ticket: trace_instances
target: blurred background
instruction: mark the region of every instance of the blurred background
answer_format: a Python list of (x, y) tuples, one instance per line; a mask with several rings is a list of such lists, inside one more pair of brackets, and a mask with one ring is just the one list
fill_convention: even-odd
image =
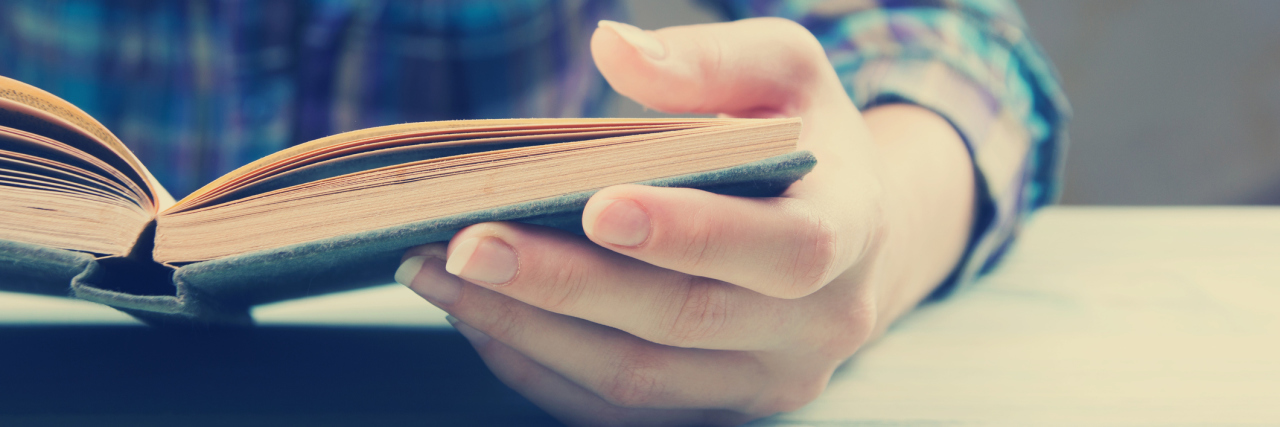
[[(1193, 204), (1280, 204), (1280, 24), (1280, 0), (1072, 0), (1019, 0), (1032, 33), (1056, 65), (1075, 112), (1065, 174), (1064, 204), (1148, 205)], [(684, 0), (631, 0), (633, 23), (646, 29), (719, 20), (716, 14)], [(655, 115), (627, 100), (618, 99), (615, 111), (622, 116)]]

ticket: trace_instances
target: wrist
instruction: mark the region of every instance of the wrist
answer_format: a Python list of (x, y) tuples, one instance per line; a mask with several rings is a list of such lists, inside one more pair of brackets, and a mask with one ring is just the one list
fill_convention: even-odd
[(962, 257), (969, 238), (973, 214), (974, 184), (972, 161), (963, 140), (953, 126), (939, 115), (922, 107), (905, 104), (893, 104), (873, 108), (863, 114), (878, 151), (883, 185), (884, 239), (875, 280), (878, 313), (877, 332), (881, 331), (904, 313), (913, 308), (948, 276)]

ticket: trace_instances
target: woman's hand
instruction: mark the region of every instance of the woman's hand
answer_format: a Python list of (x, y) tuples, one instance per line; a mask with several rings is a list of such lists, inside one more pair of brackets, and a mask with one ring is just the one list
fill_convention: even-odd
[(813, 172), (778, 198), (754, 199), (718, 195), (696, 190), (623, 185), (600, 190), (587, 204), (582, 222), (588, 238), (516, 223), (481, 223), (459, 232), (450, 243), (412, 248), (395, 278), (444, 310), (501, 380), (555, 416), (571, 424), (731, 424), (800, 407), (820, 395), (836, 367), (944, 278), (962, 253), (969, 229), (973, 195), (972, 168), (963, 144), (945, 121), (923, 109), (906, 106), (880, 107), (863, 118), (845, 94), (819, 43), (802, 27), (787, 20), (763, 18), (729, 23), (668, 28), (651, 33), (606, 20), (591, 39), (597, 65), (615, 90), (651, 108), (668, 112), (719, 113), (736, 117), (802, 116), (804, 127), (799, 148), (814, 152), (819, 161)]

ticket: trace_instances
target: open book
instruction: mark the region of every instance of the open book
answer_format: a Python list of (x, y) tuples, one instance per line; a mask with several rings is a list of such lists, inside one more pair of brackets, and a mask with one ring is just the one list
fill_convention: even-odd
[(312, 141), (272, 154), (227, 174), (176, 202), (118, 138), (78, 108), (39, 89), (0, 76), (0, 290), (66, 295), (105, 303), (148, 321), (249, 322), (248, 307), (263, 303), (391, 282), (400, 255), (409, 247), (446, 240), (466, 225), (490, 221), (518, 221), (580, 232), (581, 209), (594, 190), (623, 183), (690, 187), (739, 196), (775, 196), (814, 167), (812, 154), (795, 150), (801, 127), (799, 119), (516, 119), (411, 123), (354, 131)]

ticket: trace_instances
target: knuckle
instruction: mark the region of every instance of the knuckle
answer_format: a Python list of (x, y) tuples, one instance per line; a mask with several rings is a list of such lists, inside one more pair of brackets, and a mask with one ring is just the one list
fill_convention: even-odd
[(806, 224), (799, 228), (799, 232), (795, 235), (789, 256), (779, 257), (779, 262), (784, 263), (777, 270), (785, 273), (785, 287), (777, 296), (783, 298), (799, 298), (811, 294), (824, 286), (831, 272), (836, 266), (838, 254), (836, 233), (828, 222), (819, 217), (810, 215), (806, 220)]
[(589, 267), (573, 262), (560, 265), (550, 283), (533, 283), (532, 285), (539, 288), (539, 299), (537, 303), (540, 307), (553, 312), (564, 313), (574, 308), (582, 298), (592, 275)]
[(820, 43), (810, 30), (798, 22), (788, 19), (777, 17), (766, 17), (762, 19), (774, 33), (780, 35), (778, 39), (785, 42), (785, 52), (796, 56), (797, 61), (790, 61), (793, 66), (807, 68), (813, 65), (827, 63), (826, 54)]
[(722, 255), (716, 243), (721, 240), (726, 231), (724, 225), (713, 215), (706, 213), (706, 210), (700, 209), (694, 213), (680, 251), (680, 255), (677, 259), (682, 260), (689, 269), (697, 270), (715, 262)]
[(687, 96), (681, 97), (663, 97), (657, 98), (655, 108), (669, 110), (678, 108), (683, 104), (675, 100), (680, 99), (691, 103), (692, 111), (701, 112), (717, 112), (715, 97), (715, 83), (723, 79), (721, 75), (724, 61), (724, 46), (718, 37), (703, 36), (687, 39), (688, 44), (697, 54), (693, 63), (693, 69), (686, 79), (680, 79), (680, 87)]
[(529, 313), (517, 305), (516, 301), (507, 301), (498, 305), (495, 315), (485, 317), (483, 326), (479, 325), (473, 325), (497, 341), (508, 342), (514, 337), (518, 336), (523, 325), (527, 324)]
[(694, 276), (686, 287), (686, 291), (682, 297), (677, 299), (677, 307), (673, 310), (676, 314), (665, 329), (660, 341), (664, 344), (679, 347), (693, 347), (716, 335), (724, 328), (729, 313), (729, 293), (720, 282)]
[(723, 66), (724, 52), (724, 48), (719, 38), (712, 37), (708, 37), (697, 41), (703, 53), (698, 60), (698, 68), (703, 82), (712, 82), (719, 78)]
[(831, 358), (844, 359), (852, 356), (867, 340), (867, 334), (857, 329), (846, 327), (846, 329), (842, 330), (820, 345), (818, 347), (822, 354)]
[(630, 408), (637, 408), (650, 406), (660, 391), (661, 385), (658, 381), (658, 374), (660, 367), (655, 354), (650, 351), (641, 349), (637, 346), (623, 353), (615, 364), (613, 372), (606, 376), (598, 391), (601, 397), (611, 404), (621, 407)]
[(851, 356), (868, 341), (875, 328), (875, 317), (874, 304), (867, 303), (862, 306), (844, 307), (835, 310), (828, 317), (830, 322), (827, 330), (835, 332), (825, 336), (816, 347), (822, 356), (835, 360), (843, 360)]

